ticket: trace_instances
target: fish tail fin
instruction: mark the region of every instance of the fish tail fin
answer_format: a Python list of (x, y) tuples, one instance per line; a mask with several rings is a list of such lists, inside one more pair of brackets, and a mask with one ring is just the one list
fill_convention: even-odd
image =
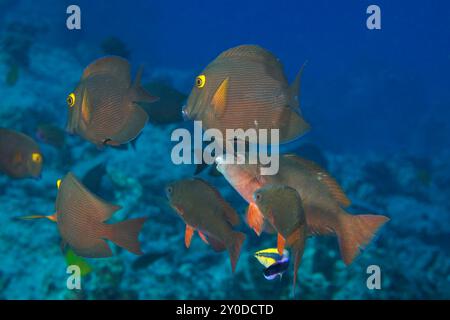
[(304, 63), (297, 74), (295, 79), (288, 89), (289, 95), (289, 106), (295, 111), (300, 113), (299, 104), (300, 88), (301, 78), (305, 67), (307, 63), (307, 61), (304, 62)]
[(55, 222), (57, 221), (56, 217), (56, 213), (52, 215), (32, 215), (16, 217), (15, 219), (24, 220), (45, 219), (47, 219), (53, 222)]
[(143, 67), (141, 66), (138, 71), (134, 82), (132, 86), (132, 97), (131, 97), (133, 102), (139, 102), (150, 103), (155, 102), (159, 100), (159, 97), (156, 97), (149, 94), (141, 85), (141, 80), (143, 71)]
[(141, 217), (142, 218), (131, 219), (110, 225), (109, 226), (108, 231), (107, 238), (119, 246), (137, 255), (143, 254), (140, 245), (138, 237), (144, 223), (146, 222), (147, 218)]
[(336, 230), (339, 242), (340, 249), (343, 260), (346, 265), (349, 265), (359, 253), (360, 249), (363, 249), (371, 240), (380, 227), (390, 220), (388, 217), (381, 215), (373, 215), (369, 214), (357, 215), (352, 215), (345, 213), (342, 217), (341, 225)]
[(239, 258), (242, 245), (246, 237), (244, 233), (238, 232), (233, 232), (231, 240), (227, 244), (227, 249), (229, 253), (231, 262), (232, 272), (234, 273), (238, 259)]

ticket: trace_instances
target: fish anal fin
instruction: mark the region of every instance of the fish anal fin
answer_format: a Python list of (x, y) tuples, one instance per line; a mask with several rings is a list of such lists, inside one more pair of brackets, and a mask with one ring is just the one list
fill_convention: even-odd
[(258, 236), (261, 234), (264, 222), (264, 217), (255, 203), (251, 202), (253, 203), (250, 203), (247, 212), (246, 217), (248, 225), (253, 229)]
[(228, 94), (229, 82), (229, 76), (222, 81), (222, 82), (217, 89), (212, 98), (211, 102), (214, 108), (214, 113), (216, 117), (221, 118), (224, 113), (226, 108), (228, 97), (227, 99)]
[(191, 243), (192, 238), (195, 230), (194, 228), (188, 225), (186, 225), (185, 234), (185, 244), (186, 248), (189, 248)]
[(277, 249), (279, 254), (282, 255), (283, 255), (283, 253), (286, 242), (285, 238), (279, 233), (278, 232), (277, 243)]

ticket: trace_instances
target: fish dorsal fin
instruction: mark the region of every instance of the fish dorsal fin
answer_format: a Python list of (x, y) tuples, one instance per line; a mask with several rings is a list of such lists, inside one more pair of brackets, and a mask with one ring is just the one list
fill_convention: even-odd
[(294, 154), (287, 154), (286, 157), (290, 159), (295, 161), (315, 174), (317, 178), (321, 183), (327, 187), (332, 196), (340, 205), (344, 207), (348, 207), (351, 203), (351, 202), (345, 194), (341, 187), (339, 185), (334, 178), (330, 176), (330, 174), (315, 163), (309, 160), (301, 158)]
[(231, 48), (221, 53), (217, 58), (234, 57), (245, 57), (256, 60), (259, 60), (263, 62), (274, 63), (279, 63), (278, 59), (269, 51), (257, 45), (242, 45), (235, 47)]
[(77, 206), (81, 203), (84, 203), (84, 208), (88, 208), (88, 212), (82, 212), (79, 214), (88, 214), (94, 216), (95, 219), (101, 222), (105, 222), (117, 211), (122, 208), (119, 206), (110, 204), (93, 194), (82, 185), (70, 171), (62, 181), (59, 189), (56, 203), (57, 214), (66, 208), (71, 208)]
[(295, 79), (291, 85), (289, 86), (288, 91), (289, 107), (290, 107), (295, 111), (301, 114), (299, 106), (300, 89), (301, 77), (303, 73), (305, 67), (307, 63), (307, 61), (306, 60), (297, 74)]
[(85, 69), (82, 76), (82, 79), (85, 79), (94, 75), (103, 74), (108, 74), (121, 79), (129, 85), (131, 83), (130, 74), (130, 66), (129, 62), (125, 59), (117, 56), (108, 56), (96, 60), (87, 67)]
[(211, 102), (214, 109), (214, 112), (216, 116), (220, 118), (224, 114), (227, 103), (228, 90), (229, 86), (229, 76), (222, 81), (222, 82), (217, 89), (212, 98)]
[(221, 206), (224, 217), (232, 226), (236, 226), (240, 223), (240, 219), (238, 215), (231, 205), (223, 198), (219, 191), (212, 186), (201, 178), (193, 178), (193, 179), (198, 181), (203, 184), (214, 193)]

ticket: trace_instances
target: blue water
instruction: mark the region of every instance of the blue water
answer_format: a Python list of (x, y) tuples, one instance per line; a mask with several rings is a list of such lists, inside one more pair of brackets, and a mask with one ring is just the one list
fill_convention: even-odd
[[(300, 102), (303, 114), (313, 129), (303, 137), (304, 147), (297, 148), (299, 153), (325, 166), (341, 185), (353, 203), (350, 211), (356, 213), (372, 212), (387, 215), (392, 219), (380, 232), (375, 240), (350, 267), (345, 267), (340, 260), (336, 238), (314, 238), (309, 241), (299, 273), (299, 290), (301, 299), (450, 299), (449, 195), (450, 189), (449, 145), (450, 127), (447, 119), (450, 115), (450, 4), (445, 1), (282, 1), (122, 1), (118, 0), (78, 1), (45, 0), (37, 2), (18, 0), (0, 2), (0, 77), (0, 126), (22, 131), (34, 137), (38, 124), (51, 123), (63, 128), (66, 121), (65, 97), (77, 84), (83, 70), (91, 61), (106, 54), (99, 46), (106, 37), (115, 36), (127, 46), (134, 73), (141, 64), (145, 66), (144, 83), (164, 79), (179, 91), (189, 94), (195, 78), (203, 68), (225, 49), (242, 44), (257, 44), (271, 51), (282, 61), (291, 82), (304, 62), (308, 61), (302, 80)], [(136, 150), (101, 150), (77, 137), (67, 137), (67, 153), (41, 142), (45, 163), (42, 181), (14, 180), (0, 175), (0, 298), (11, 299), (132, 299), (235, 298), (290, 299), (291, 270), (281, 283), (265, 281), (260, 264), (252, 256), (255, 251), (276, 244), (273, 234), (258, 238), (244, 223), (241, 228), (248, 236), (235, 275), (230, 274), (228, 255), (215, 253), (196, 237), (189, 251), (184, 248), (184, 225), (164, 202), (164, 184), (169, 181), (192, 176), (194, 166), (174, 166), (170, 160), (170, 132), (183, 124), (157, 125), (148, 124), (137, 143)], [(145, 215), (150, 218), (141, 235), (144, 251), (153, 254), (143, 266), (133, 267), (137, 257), (121, 250), (114, 258), (90, 261), (94, 270), (83, 279), (83, 291), (71, 291), (66, 288), (65, 260), (60, 250), (57, 229), (49, 222), (17, 222), (11, 218), (20, 215), (52, 212), (56, 193), (55, 181), (70, 171), (81, 177), (100, 161), (106, 163), (107, 173), (98, 192), (105, 198), (126, 208), (120, 217)], [(11, 64), (8, 59), (12, 45), (5, 45), (10, 25), (27, 25), (34, 33), (20, 31), (13, 35), (13, 43), (22, 44), (28, 61), (20, 60), (18, 79), (12, 84), (5, 83)], [(203, 173), (202, 177), (213, 183), (243, 216), (246, 204), (224, 179)], [(82, 10), (82, 30), (66, 30), (66, 6), (76, 3)], [(380, 265), (383, 285), (379, 291), (366, 288), (367, 265)], [(381, 7), (381, 30), (368, 30), (366, 9), (371, 3)]]

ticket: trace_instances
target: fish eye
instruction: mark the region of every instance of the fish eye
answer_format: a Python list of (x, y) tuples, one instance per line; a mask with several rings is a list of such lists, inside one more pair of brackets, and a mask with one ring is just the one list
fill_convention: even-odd
[(74, 93), (70, 93), (67, 97), (67, 99), (66, 100), (69, 107), (73, 107), (75, 103), (76, 99), (76, 98)]
[(262, 199), (262, 195), (260, 193), (256, 193), (255, 198), (257, 201), (261, 200)]
[(170, 186), (166, 188), (167, 195), (168, 194), (172, 194), (173, 192), (173, 188)]
[(200, 88), (204, 87), (206, 82), (206, 78), (205, 75), (201, 74), (203, 75), (199, 75), (196, 79), (196, 85), (199, 89)]
[(42, 157), (40, 153), (32, 153), (32, 161), (35, 163), (41, 163), (42, 161)]

